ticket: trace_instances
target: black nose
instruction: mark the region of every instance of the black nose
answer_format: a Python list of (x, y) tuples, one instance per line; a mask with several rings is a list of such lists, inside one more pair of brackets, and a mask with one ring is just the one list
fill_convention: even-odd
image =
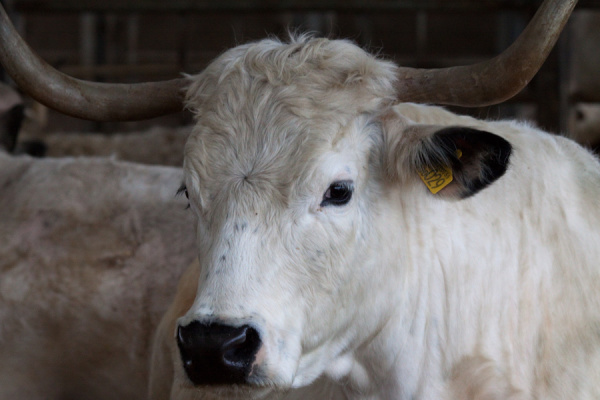
[(221, 384), (244, 383), (249, 375), (257, 352), (261, 345), (261, 341), (258, 332), (253, 328), (247, 325), (235, 327), (219, 324), (206, 324), (194, 321), (186, 326), (179, 326), (177, 337), (178, 345), (184, 368), (189, 378), (195, 385), (206, 384)]

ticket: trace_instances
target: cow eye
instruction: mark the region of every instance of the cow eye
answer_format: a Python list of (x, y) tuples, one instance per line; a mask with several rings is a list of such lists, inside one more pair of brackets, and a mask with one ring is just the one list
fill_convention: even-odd
[(187, 187), (186, 188), (185, 184), (182, 184), (178, 190), (177, 189), (176, 196), (182, 195), (183, 193), (188, 200), (188, 204), (186, 208), (186, 209), (190, 208), (189, 197)]
[(341, 206), (347, 204), (350, 200), (352, 196), (353, 190), (353, 181), (338, 181), (331, 184), (325, 193), (322, 201), (320, 205), (322, 207), (330, 205)]
[(182, 194), (184, 194), (187, 200), (188, 199), (189, 201), (189, 197), (187, 187), (184, 185), (186, 184), (182, 184), (177, 191), (176, 194), (178, 196)]

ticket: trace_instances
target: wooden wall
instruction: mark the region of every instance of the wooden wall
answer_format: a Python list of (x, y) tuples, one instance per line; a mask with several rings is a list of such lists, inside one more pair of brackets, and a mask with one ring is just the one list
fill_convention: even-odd
[[(268, 35), (285, 36), (288, 31), (313, 31), (320, 35), (348, 38), (403, 65), (433, 67), (467, 64), (491, 57), (506, 48), (518, 35), (534, 13), (539, 1), (531, 0), (316, 0), (302, 1), (246, 0), (13, 0), (4, 1), (12, 17), (28, 42), (43, 58), (61, 70), (74, 76), (102, 81), (129, 82), (170, 78), (182, 72), (191, 73), (199, 71), (222, 51), (239, 43), (262, 38)], [(509, 116), (532, 118), (545, 128), (555, 131), (564, 130), (567, 125), (568, 94), (566, 90), (569, 69), (567, 40), (563, 38), (538, 75), (523, 93), (506, 105), (457, 111), (493, 118)], [(48, 123), (49, 130), (88, 130), (121, 131), (134, 130), (154, 124), (177, 125), (190, 123), (190, 116), (184, 113), (145, 122), (96, 124), (50, 113)], [(594, 7), (598, 1), (582, 1), (578, 8)]]

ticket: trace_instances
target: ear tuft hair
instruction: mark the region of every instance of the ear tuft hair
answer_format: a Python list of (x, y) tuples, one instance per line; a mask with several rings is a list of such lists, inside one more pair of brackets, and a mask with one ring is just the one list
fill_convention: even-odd
[(510, 143), (498, 135), (488, 132), (466, 127), (448, 127), (440, 130), (423, 140), (422, 145), (414, 160), (417, 171), (421, 171), (425, 169), (448, 168), (452, 171), (453, 181), (439, 193), (443, 195), (464, 198), (474, 195), (500, 178), (507, 170), (512, 149)]

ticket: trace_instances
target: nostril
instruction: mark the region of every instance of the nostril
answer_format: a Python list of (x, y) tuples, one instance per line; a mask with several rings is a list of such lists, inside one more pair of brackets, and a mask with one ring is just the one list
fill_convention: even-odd
[(257, 349), (260, 345), (260, 341), (258, 333), (255, 329), (249, 326), (242, 326), (234, 337), (225, 342), (222, 347), (224, 364), (237, 368), (250, 367), (248, 363), (252, 364)]
[(188, 339), (187, 341), (187, 336), (186, 329), (180, 326), (179, 325), (177, 332), (177, 339), (178, 343), (180, 346), (184, 346), (187, 345)]
[(199, 338), (197, 336), (202, 332), (197, 328), (199, 328), (195, 322), (183, 327), (179, 325), (177, 332), (177, 340), (179, 345), (186, 346), (192, 346), (194, 342)]
[(192, 341), (191, 333), (194, 331), (189, 326), (183, 327), (179, 326), (177, 332), (177, 342), (180, 349), (182, 360), (186, 369), (192, 367), (193, 365), (192, 359), (190, 357), (190, 352), (185, 350), (190, 348), (190, 345)]
[(177, 334), (177, 341), (184, 368), (191, 381), (196, 384), (216, 384), (243, 383), (249, 375), (258, 350), (261, 345), (260, 337), (256, 329), (247, 325), (236, 327), (220, 324), (205, 324), (195, 321), (187, 325), (178, 327)]

